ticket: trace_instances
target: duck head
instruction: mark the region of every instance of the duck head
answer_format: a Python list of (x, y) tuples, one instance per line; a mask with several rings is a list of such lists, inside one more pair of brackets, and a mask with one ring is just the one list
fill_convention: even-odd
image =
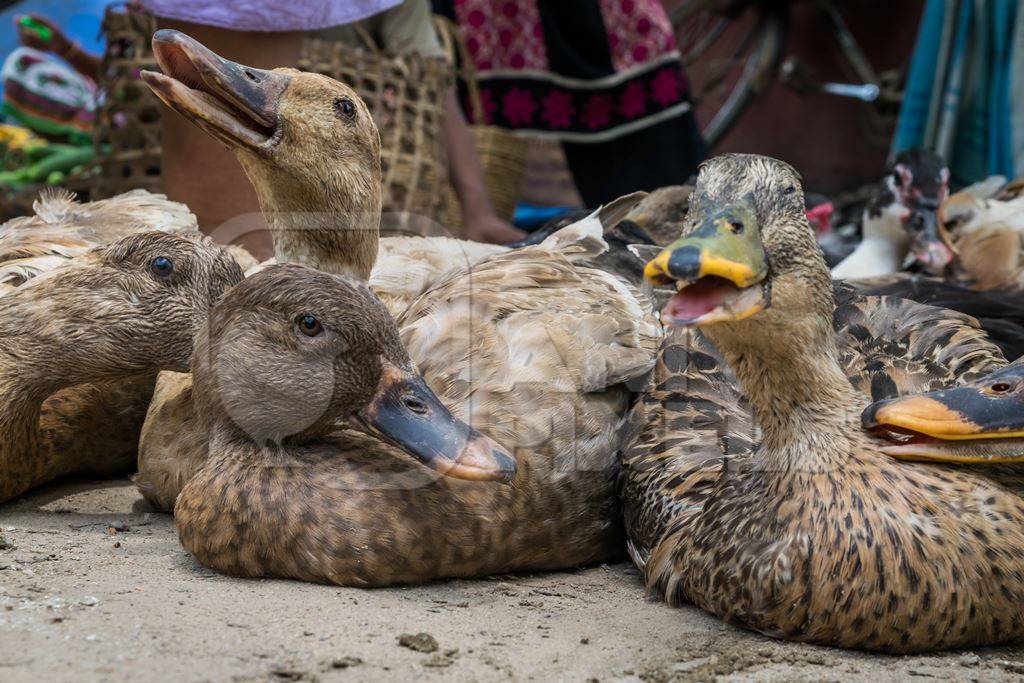
[(981, 379), (959, 387), (874, 403), (863, 412), (862, 423), (865, 428), (889, 439), (891, 444), (882, 448), (883, 452), (897, 458), (911, 460), (972, 463), (1024, 461), (1024, 363), (1017, 362), (1001, 369)]
[(173, 30), (160, 30), (152, 38), (153, 51), (163, 73), (143, 72), (143, 79), (166, 104), (234, 151), (254, 186), (272, 231), (278, 260), (304, 263), (321, 269), (367, 279), (376, 255), (382, 199), (379, 133), (367, 105), (352, 88), (326, 76), (289, 69), (260, 70), (224, 59), (187, 35)]
[(262, 270), (231, 290), (212, 311), (206, 332), (200, 334), (192, 366), (199, 413), (261, 447), (277, 447), (314, 442), (342, 423), (395, 446), (427, 466), (453, 478), (509, 481), (517, 472), (514, 458), (490, 439), (453, 417), (415, 370), (399, 338), (397, 329), (387, 310), (365, 284), (298, 265), (280, 265)]
[(868, 216), (879, 209), (889, 213), (898, 213), (909, 242), (908, 265), (917, 265), (930, 274), (940, 275), (952, 261), (953, 255), (948, 236), (941, 227), (938, 215), (939, 209), (949, 196), (949, 170), (938, 155), (923, 149), (912, 149), (900, 153), (889, 168), (881, 190), (868, 210)]
[[(677, 290), (662, 309), (662, 321), (667, 325), (703, 327), (713, 325), (732, 327), (751, 318), (766, 324), (783, 315), (794, 321), (814, 309), (824, 307), (831, 292), (827, 273), (816, 246), (814, 234), (805, 216), (802, 189), (798, 174), (787, 164), (770, 158), (751, 155), (725, 155), (709, 160), (702, 165), (682, 236), (658, 254), (645, 268), (645, 278), (654, 285), (674, 285)], [(820, 307), (811, 305), (820, 298)]]
[(226, 289), (243, 279), (241, 269), (226, 251), (205, 237), (190, 238), (159, 232), (135, 233), (76, 258), (69, 265), (33, 279), (1, 301), (4, 336), (11, 340), (23, 340), (52, 351), (54, 359), (83, 377), (59, 377), (60, 382), (91, 381), (107, 376), (120, 377), (130, 373), (159, 369), (187, 371), (195, 332), (204, 324), (210, 308)]

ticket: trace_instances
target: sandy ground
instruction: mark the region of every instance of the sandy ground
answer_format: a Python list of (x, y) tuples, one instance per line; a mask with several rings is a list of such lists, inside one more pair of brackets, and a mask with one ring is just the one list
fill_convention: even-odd
[(1020, 680), (1024, 675), (1024, 648), (951, 653), (929, 657), (884, 657), (778, 642), (731, 628), (695, 609), (672, 609), (644, 598), (636, 571), (626, 563), (564, 573), (498, 577), (407, 588), (368, 591), (280, 581), (243, 581), (219, 576), (200, 566), (179, 547), (170, 517), (149, 511), (128, 481), (60, 483), (0, 508), (0, 681), (166, 680), (173, 681), (407, 680), (411, 679), (471, 681), (512, 680), (620, 681), (717, 680), (861, 680), (875, 683), (916, 677), (958, 680)]

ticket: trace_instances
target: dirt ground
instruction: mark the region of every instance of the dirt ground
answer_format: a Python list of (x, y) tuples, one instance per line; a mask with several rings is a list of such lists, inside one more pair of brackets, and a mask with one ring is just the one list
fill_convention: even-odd
[(129, 481), (61, 483), (0, 508), (0, 681), (217, 681), (508, 680), (625, 681), (712, 680), (859, 680), (877, 683), (914, 677), (959, 680), (1020, 680), (1024, 674), (1024, 648), (949, 653), (930, 657), (884, 657), (778, 642), (731, 628), (695, 609), (672, 609), (644, 598), (636, 571), (626, 563), (572, 572), (458, 581), (418, 587), (367, 591), (282, 581), (245, 581), (219, 576), (200, 566), (179, 547), (170, 516), (149, 512)]

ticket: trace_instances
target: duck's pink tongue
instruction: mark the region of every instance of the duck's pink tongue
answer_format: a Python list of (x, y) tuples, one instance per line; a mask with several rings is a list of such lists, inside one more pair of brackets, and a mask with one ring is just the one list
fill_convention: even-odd
[(663, 315), (673, 322), (683, 323), (695, 320), (713, 311), (735, 297), (740, 291), (734, 284), (724, 279), (716, 277), (705, 277), (679, 291), (670, 298), (663, 309)]

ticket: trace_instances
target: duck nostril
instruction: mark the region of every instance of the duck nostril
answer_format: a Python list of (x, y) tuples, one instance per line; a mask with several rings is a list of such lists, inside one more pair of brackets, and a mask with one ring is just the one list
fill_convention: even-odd
[(417, 414), (424, 415), (428, 413), (429, 411), (427, 404), (421, 399), (415, 396), (410, 395), (402, 396), (402, 402), (408, 409)]
[(256, 83), (260, 83), (260, 80), (258, 76), (250, 70), (246, 69), (244, 72), (246, 77), (250, 80)]

